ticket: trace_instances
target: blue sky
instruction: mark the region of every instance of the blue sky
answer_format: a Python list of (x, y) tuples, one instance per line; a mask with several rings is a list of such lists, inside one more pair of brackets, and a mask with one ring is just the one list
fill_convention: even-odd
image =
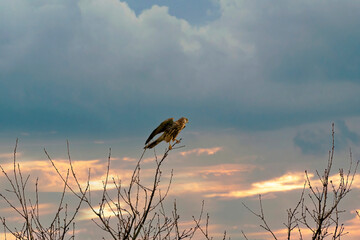
[(169, 10), (169, 14), (178, 18), (184, 19), (189, 22), (193, 25), (204, 25), (212, 21), (217, 19), (220, 15), (220, 6), (218, 1), (210, 0), (198, 0), (195, 5), (194, 2), (190, 0), (174, 1), (165, 0), (151, 1), (141, 0), (137, 1), (132, 0), (128, 1), (125, 1), (134, 12), (138, 15), (142, 13), (142, 11), (146, 10), (150, 8), (154, 5), (167, 6)]
[[(354, 157), (358, 159), (360, 107), (360, 28), (360, 1), (306, 1), (178, 0), (141, 0), (137, 1), (99, 0), (54, 0), (50, 1), (0, 0), (0, 131), (1, 151), (6, 155), (12, 150), (14, 139), (19, 136), (24, 161), (44, 159), (42, 148), (47, 147), (56, 155), (63, 156), (65, 139), (72, 141), (75, 156), (80, 160), (105, 157), (107, 148), (112, 146), (119, 159), (139, 156), (141, 147), (151, 130), (168, 117), (188, 117), (189, 123), (182, 136), (189, 151), (195, 150), (188, 155), (193, 164), (211, 169), (219, 164), (228, 164), (225, 168), (236, 168), (230, 164), (251, 165), (244, 177), (235, 178), (240, 182), (244, 180), (249, 184), (279, 177), (290, 172), (302, 172), (306, 168), (320, 167), (329, 148), (331, 123), (335, 121), (337, 136), (336, 143), (340, 155), (346, 158), (348, 148), (353, 147)], [(197, 153), (196, 149), (212, 149), (220, 146), (215, 154)], [(222, 200), (209, 200), (221, 210)], [(202, 199), (207, 194), (197, 193), (197, 199)], [(179, 162), (186, 161), (179, 155), (174, 155)], [(239, 205), (238, 199), (229, 206)]]

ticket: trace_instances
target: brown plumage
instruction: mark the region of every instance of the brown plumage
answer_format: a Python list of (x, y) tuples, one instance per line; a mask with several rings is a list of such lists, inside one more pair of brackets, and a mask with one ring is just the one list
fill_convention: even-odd
[[(188, 119), (184, 117), (181, 118), (174, 122), (174, 118), (171, 118), (167, 119), (160, 124), (150, 135), (147, 140), (146, 140), (144, 149), (148, 148), (150, 149), (154, 147), (162, 141), (165, 141), (169, 143), (169, 149), (173, 149), (172, 148), (170, 141), (176, 141), (176, 142), (180, 141), (176, 139), (177, 136), (183, 128), (185, 128), (186, 123), (188, 123)], [(159, 138), (154, 141), (150, 143), (149, 142), (154, 136), (162, 132), (164, 133), (159, 137)]]

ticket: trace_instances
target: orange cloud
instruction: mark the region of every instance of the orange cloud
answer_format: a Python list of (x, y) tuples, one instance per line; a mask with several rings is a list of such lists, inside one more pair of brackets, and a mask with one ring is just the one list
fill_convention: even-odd
[[(345, 240), (358, 239), (360, 238), (360, 228), (359, 230), (360, 218), (356, 217), (346, 221), (344, 223), (345, 230), (344, 233), (348, 232), (349, 233), (344, 235), (340, 238)], [(252, 231), (247, 232), (246, 230), (245, 232), (246, 236), (250, 238), (273, 239), (274, 239), (270, 234), (269, 232), (261, 230), (262, 229), (260, 226), (256, 226), (255, 229), (252, 226)], [(273, 233), (275, 234), (278, 239), (287, 239), (287, 229), (283, 228), (281, 229), (273, 229)], [(303, 239), (311, 239), (312, 235), (312, 233), (309, 229), (302, 226), (300, 229), (302, 234)], [(294, 238), (299, 237), (299, 234), (297, 229), (295, 229), (291, 232), (291, 236)], [(334, 226), (328, 229), (329, 234), (330, 233), (334, 231)], [(244, 229), (246, 229), (245, 226)], [(340, 222), (341, 224), (341, 219)], [(236, 236), (231, 236), (234, 237)]]
[(194, 174), (200, 174), (209, 175), (220, 176), (225, 175), (230, 176), (240, 172), (249, 172), (253, 170), (253, 169), (257, 167), (255, 165), (243, 164), (218, 164), (220, 165), (216, 165), (205, 167), (198, 167), (193, 170)]
[[(42, 161), (36, 160), (32, 161), (18, 162), (20, 166), (22, 174), (25, 175), (30, 174), (30, 180), (34, 182), (37, 176), (39, 179), (39, 191), (62, 192), (64, 184), (49, 161)], [(92, 160), (73, 160), (72, 163), (77, 178), (84, 187), (88, 178), (89, 168), (91, 176), (90, 182), (92, 190), (101, 190), (103, 187), (103, 181), (105, 178), (107, 163), (99, 159), (94, 159)], [(119, 171), (116, 169), (111, 169), (109, 175), (109, 179), (127, 179), (131, 178), (132, 171), (126, 170)], [(67, 172), (70, 167), (67, 159), (57, 159), (53, 161), (61, 174), (65, 177)], [(13, 163), (8, 163), (1, 165), (11, 178), (13, 169)], [(70, 175), (69, 180), (69, 185), (77, 189), (75, 184)], [(114, 188), (110, 183), (109, 188)]]
[(0, 239), (13, 240), (17, 239), (12, 235), (9, 233), (8, 232), (5, 236), (5, 233), (0, 233)]
[[(207, 166), (201, 166), (185, 168), (182, 172), (175, 172), (176, 186), (172, 186), (171, 193), (180, 194), (185, 192), (200, 193), (209, 193), (230, 192), (239, 187), (239, 178), (241, 178), (241, 172), (250, 172), (257, 167), (255, 165), (245, 164), (217, 164), (219, 165)], [(232, 177), (236, 177), (236, 181), (231, 181)]]
[[(39, 206), (39, 215), (42, 216), (51, 215), (55, 216), (58, 206), (56, 203), (40, 203)], [(5, 215), (3, 216), (6, 216), (6, 220), (12, 222), (20, 222), (24, 220), (18, 213), (16, 213), (14, 209), (10, 207), (5, 207), (7, 208), (1, 208), (1, 213)], [(29, 206), (28, 210), (31, 211), (31, 207)], [(21, 209), (21, 207), (17, 206), (18, 209)]]
[[(350, 212), (354, 215), (356, 216), (348, 220), (344, 223), (345, 227), (345, 232), (349, 232), (349, 236), (345, 236), (344, 239), (360, 239), (360, 231), (359, 227), (360, 223), (360, 219), (356, 214), (355, 210)], [(346, 238), (347, 237), (349, 238)]]
[(122, 160), (125, 161), (133, 162), (137, 160), (137, 159), (130, 157), (123, 157)]
[[(139, 160), (138, 158), (130, 157), (125, 156), (125, 157), (120, 158), (120, 160), (124, 160), (122, 161), (129, 162), (138, 162)], [(148, 158), (143, 158), (141, 162), (146, 163), (147, 163), (155, 161), (155, 157), (146, 157)], [(161, 160), (162, 156), (157, 156), (159, 160), (160, 158)], [(119, 160), (119, 159), (113, 159), (112, 157), (112, 160)]]
[[(86, 208), (88, 209), (82, 209), (81, 208), (79, 217), (77, 217), (77, 221), (78, 220), (82, 221), (85, 220), (97, 219), (97, 217), (94, 213), (90, 208)], [(115, 213), (107, 206), (103, 209), (104, 213), (103, 211), (105, 217), (114, 217), (115, 215)], [(123, 215), (127, 215), (127, 214), (124, 210), (122, 213)], [(99, 210), (99, 207), (94, 209), (97, 211)], [(112, 206), (114, 210), (115, 208), (116, 210), (116, 206)]]
[[(304, 172), (290, 172), (278, 177), (272, 179), (264, 181), (252, 183), (250, 189), (233, 190), (228, 192), (224, 192), (208, 194), (205, 196), (210, 197), (217, 197), (236, 198), (240, 198), (263, 194), (278, 192), (283, 192), (290, 191), (303, 188), (305, 181), (305, 176)], [(313, 176), (315, 174), (309, 173), (308, 175), (310, 180), (313, 187), (319, 187), (322, 185), (318, 178)], [(340, 177), (337, 173), (330, 176), (329, 175), (329, 179), (334, 183), (335, 187), (340, 183)], [(352, 188), (360, 188), (360, 180), (359, 180), (360, 174), (356, 175), (353, 183)], [(237, 171), (231, 171), (227, 174), (235, 173)], [(221, 171), (219, 168), (219, 174)], [(349, 180), (351, 180), (351, 176)]]
[[(360, 174), (356, 174), (354, 178), (353, 185), (352, 183), (352, 188), (356, 188), (360, 189)], [(337, 173), (337, 181), (339, 182), (340, 177), (339, 176)], [(351, 180), (351, 179), (352, 178), (348, 179)]]
[[(270, 233), (266, 231), (262, 230), (263, 229), (259, 226), (256, 227), (259, 230), (252, 232), (250, 232), (244, 231), (245, 235), (250, 239), (255, 238), (259, 239), (260, 238), (264, 240), (272, 240), (274, 239)], [(272, 229), (273, 232), (278, 239), (287, 239), (287, 229), (283, 228), (281, 229)], [(301, 228), (301, 232), (303, 240), (304, 239), (311, 239), (312, 233), (309, 229)], [(295, 228), (291, 233), (291, 237), (295, 238), (293, 239), (299, 238), (299, 234), (298, 229)], [(242, 236), (240, 233), (237, 235)]]
[(242, 172), (248, 172), (246, 173), (253, 171), (256, 167), (255, 165), (247, 164), (216, 164), (218, 165), (204, 166), (196, 166), (185, 168), (180, 172), (176, 172), (176, 178), (183, 178), (188, 181), (191, 180), (195, 182), (199, 182), (198, 181), (195, 177), (207, 178), (211, 176), (217, 177), (224, 176), (230, 176), (235, 175)]
[[(206, 197), (218, 197), (237, 198), (241, 198), (260, 194), (264, 194), (274, 192), (281, 192), (299, 189), (303, 188), (305, 180), (304, 172), (295, 172), (293, 173), (288, 173), (280, 177), (279, 177), (265, 181), (258, 182), (251, 184), (251, 188), (242, 190), (231, 191), (226, 193), (221, 193), (207, 194)], [(308, 176), (312, 177), (313, 175)]]
[[(12, 152), (10, 153), (0, 153), (0, 158), (13, 159), (14, 155), (14, 153)], [(22, 155), (22, 154), (21, 152), (17, 152), (16, 155), (18, 157)]]
[(200, 155), (204, 154), (209, 155), (213, 155), (219, 151), (220, 151), (224, 148), (220, 147), (215, 147), (211, 148), (199, 148), (193, 149), (188, 151), (180, 152), (180, 155), (185, 156), (192, 154)]

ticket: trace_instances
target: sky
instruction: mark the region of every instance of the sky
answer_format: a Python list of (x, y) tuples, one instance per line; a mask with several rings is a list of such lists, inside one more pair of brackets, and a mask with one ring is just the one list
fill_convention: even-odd
[[(358, 1), (305, 1), (179, 0), (50, 0), (0, 0), (0, 164), (10, 171), (15, 139), (19, 139), (17, 159), (33, 180), (38, 176), (45, 207), (53, 206), (59, 182), (43, 151), (44, 147), (54, 159), (61, 162), (67, 157), (66, 140), (70, 142), (71, 154), (80, 174), (90, 167), (94, 170), (94, 181), (101, 181), (109, 149), (112, 151), (114, 172), (126, 178), (141, 154), (144, 142), (155, 127), (169, 117), (187, 117), (190, 121), (180, 135), (184, 148), (172, 150), (163, 167), (165, 172), (175, 171), (168, 202), (176, 199), (185, 221), (191, 221), (191, 216), (198, 212), (203, 199), (211, 220), (210, 225), (214, 236), (220, 236), (225, 229), (233, 239), (242, 239), (241, 228), (252, 239), (270, 239), (259, 226), (259, 221), (243, 207), (242, 202), (254, 208), (258, 207), (258, 194), (262, 194), (264, 206), (274, 229), (280, 234), (286, 217), (286, 209), (294, 206), (301, 190), (305, 169), (310, 172), (321, 171), (326, 167), (328, 151), (331, 147), (331, 124), (335, 122), (335, 160), (333, 174), (340, 168), (348, 168), (350, 147), (354, 161), (359, 160), (360, 132), (360, 69), (360, 30), (358, 26), (360, 5)], [(354, 189), (344, 201), (345, 212), (342, 220), (348, 225), (349, 236), (360, 236), (355, 210), (359, 208), (360, 184), (354, 184)], [(78, 240), (90, 239), (91, 234), (81, 230), (90, 228), (85, 209), (80, 217)], [(144, 158), (150, 160), (143, 165), (150, 172), (154, 168), (151, 151), (146, 151)], [(0, 202), (0, 213), (9, 211), (5, 202)], [(167, 144), (161, 143), (157, 148), (158, 153), (162, 154)], [(7, 188), (1, 176), (2, 189)]]

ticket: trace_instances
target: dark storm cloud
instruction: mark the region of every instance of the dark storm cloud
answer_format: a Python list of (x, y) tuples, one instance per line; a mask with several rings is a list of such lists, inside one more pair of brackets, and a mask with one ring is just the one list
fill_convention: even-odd
[(339, 3), (335, 1), (314, 3), (309, 1), (299, 2), (278, 1), (270, 2), (222, 0), (218, 2), (220, 16), (211, 22), (198, 26), (171, 15), (171, 11), (165, 7), (154, 6), (136, 13), (125, 3), (113, 0), (71, 1), (40, 1), (32, 2), (15, 0), (0, 2), (0, 85), (1, 131), (9, 130), (30, 131), (56, 131), (76, 134), (93, 133), (112, 134), (142, 132), (165, 118), (187, 116), (195, 128), (208, 127), (232, 127), (248, 131), (278, 128), (321, 120), (358, 115), (360, 100), (357, 96), (360, 89), (358, 82), (359, 48), (360, 35), (355, 25), (360, 19), (359, 14), (354, 14), (360, 3), (352, 2)]

